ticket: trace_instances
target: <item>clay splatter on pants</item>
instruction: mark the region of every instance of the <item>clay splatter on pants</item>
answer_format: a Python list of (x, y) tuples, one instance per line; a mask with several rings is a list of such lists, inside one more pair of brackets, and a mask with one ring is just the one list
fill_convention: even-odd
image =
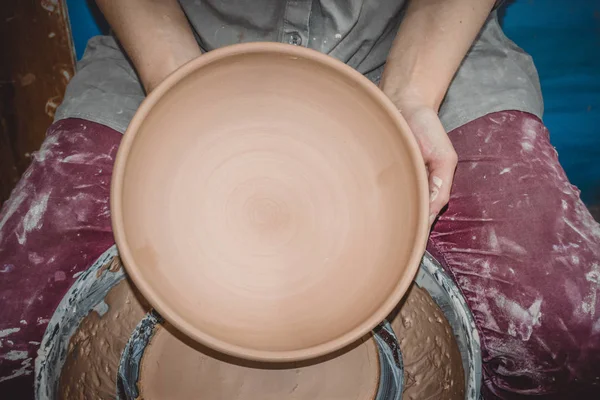
[(58, 304), (79, 273), (88, 268), (100, 254), (114, 243), (110, 225), (109, 188), (113, 164), (121, 134), (104, 126), (77, 119), (59, 121), (50, 128), (42, 148), (35, 154), (31, 165), (0, 212), (0, 397), (10, 399), (33, 399), (33, 366), (37, 351), (48, 322)]
[(483, 117), (451, 132), (450, 136), (459, 156), (459, 161), (449, 207), (436, 224), (430, 238), (429, 248), (456, 280), (474, 314), (482, 340), (484, 368), (485, 399), (518, 399), (532, 395), (547, 399), (579, 398), (583, 399), (600, 398), (600, 238), (600, 228), (579, 198), (579, 190), (569, 183), (557, 159), (557, 155), (549, 141), (548, 132), (537, 118), (525, 113), (511, 111), (496, 113)]
[[(431, 237), (429, 248), (456, 280), (473, 310), (482, 339), (486, 398), (519, 399), (535, 394), (545, 399), (565, 399), (565, 391), (577, 398), (586, 399), (599, 392), (600, 358), (600, 230), (579, 199), (577, 189), (569, 184), (558, 162), (543, 124), (530, 114), (510, 111), (491, 114), (450, 132), (460, 160), (449, 208), (437, 223)], [(99, 255), (113, 243), (108, 205), (110, 176), (121, 134), (103, 125), (71, 118), (53, 124), (41, 150), (0, 213), (0, 347), (0, 393), (8, 398), (33, 399), (33, 361), (47, 323), (55, 308), (79, 273), (91, 265)]]

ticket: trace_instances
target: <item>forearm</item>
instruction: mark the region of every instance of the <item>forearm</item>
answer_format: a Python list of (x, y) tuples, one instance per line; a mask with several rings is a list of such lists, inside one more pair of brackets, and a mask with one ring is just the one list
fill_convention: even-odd
[(388, 58), (381, 83), (382, 90), (393, 100), (397, 102), (412, 101), (404, 98), (413, 96), (418, 101), (438, 110), (453, 77), (466, 54), (494, 6), (495, 0), (411, 0)]
[(155, 87), (168, 75), (182, 65), (201, 54), (200, 49), (195, 39), (188, 22), (177, 0), (95, 0), (133, 63), (147, 92), (151, 91)]

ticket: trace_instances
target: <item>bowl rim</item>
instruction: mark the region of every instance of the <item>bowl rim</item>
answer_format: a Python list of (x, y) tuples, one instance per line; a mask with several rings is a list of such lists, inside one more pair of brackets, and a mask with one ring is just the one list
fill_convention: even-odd
[[(286, 44), (270, 42), (254, 42), (227, 46), (207, 52), (183, 65), (168, 76), (144, 99), (131, 121), (119, 146), (112, 175), (110, 194), (111, 220), (116, 244), (128, 274), (142, 294), (161, 315), (183, 333), (202, 344), (221, 352), (239, 358), (268, 362), (300, 361), (319, 357), (343, 348), (365, 336), (389, 315), (405, 294), (415, 277), (426, 248), (427, 237), (429, 232), (428, 216), (429, 194), (425, 165), (416, 141), (407, 123), (390, 99), (373, 83), (353, 68), (330, 56), (311, 49)], [(241, 346), (224, 341), (197, 329), (164, 300), (144, 277), (143, 269), (137, 263), (128, 245), (123, 217), (122, 196), (124, 177), (129, 154), (140, 127), (145, 118), (162, 96), (182, 79), (197, 70), (209, 64), (236, 55), (257, 53), (277, 53), (282, 55), (307, 59), (335, 70), (353, 81), (372, 96), (383, 108), (395, 124), (407, 147), (411, 162), (417, 172), (416, 179), (420, 207), (415, 242), (409, 257), (405, 272), (398, 281), (390, 296), (382, 302), (374, 313), (351, 330), (335, 338), (317, 345), (300, 349), (279, 351), (263, 350)]]

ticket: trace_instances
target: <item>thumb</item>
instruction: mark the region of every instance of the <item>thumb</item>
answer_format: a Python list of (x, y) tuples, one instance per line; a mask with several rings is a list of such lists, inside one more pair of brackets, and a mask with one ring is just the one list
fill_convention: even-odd
[(427, 164), (429, 173), (430, 207), (430, 214), (429, 221), (431, 226), (442, 209), (449, 201), (452, 184), (457, 163), (457, 157), (456, 153), (452, 147), (442, 154), (438, 154), (431, 158)]

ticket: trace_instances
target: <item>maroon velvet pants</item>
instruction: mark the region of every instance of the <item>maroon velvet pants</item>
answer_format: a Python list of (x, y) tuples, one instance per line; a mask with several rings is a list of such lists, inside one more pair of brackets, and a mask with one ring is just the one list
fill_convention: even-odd
[[(480, 333), (484, 366), (484, 395), (486, 399), (517, 399), (533, 396), (545, 399), (600, 399), (600, 228), (580, 201), (578, 190), (569, 183), (558, 161), (544, 125), (533, 115), (508, 110), (485, 116), (449, 133), (459, 156), (459, 163), (449, 207), (437, 222), (431, 235), (429, 249), (455, 279), (473, 312)], [(113, 244), (109, 206), (109, 187), (113, 163), (121, 134), (105, 126), (78, 119), (58, 121), (49, 129), (46, 141), (0, 213), (0, 398), (33, 399), (33, 366), (37, 349), (53, 311), (79, 273), (89, 267), (101, 253)]]

